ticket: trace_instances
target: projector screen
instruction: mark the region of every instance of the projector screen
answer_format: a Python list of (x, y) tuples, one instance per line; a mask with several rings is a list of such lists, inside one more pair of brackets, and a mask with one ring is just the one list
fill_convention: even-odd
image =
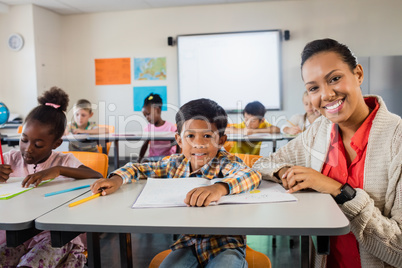
[(281, 110), (280, 46), (281, 40), (281, 30), (267, 31), (243, 32), (194, 35), (183, 35), (177, 37), (178, 53), (179, 85), (179, 100), (181, 105), (191, 100), (201, 98), (209, 98), (217, 102), (228, 112), (240, 112), (247, 103), (258, 100), (269, 110)]

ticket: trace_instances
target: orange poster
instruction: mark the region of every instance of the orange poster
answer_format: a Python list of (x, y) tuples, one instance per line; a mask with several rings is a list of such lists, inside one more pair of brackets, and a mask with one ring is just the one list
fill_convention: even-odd
[(127, 84), (131, 84), (131, 69), (130, 58), (113, 58), (111, 59), (95, 59), (95, 67), (96, 85), (112, 85)]

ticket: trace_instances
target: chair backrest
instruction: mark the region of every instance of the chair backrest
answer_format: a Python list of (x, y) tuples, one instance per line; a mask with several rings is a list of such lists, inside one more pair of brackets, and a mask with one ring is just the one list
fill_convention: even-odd
[(107, 128), (110, 134), (111, 133), (115, 133), (115, 126), (111, 125), (98, 125), (98, 128)]
[[(98, 128), (106, 128), (108, 129), (108, 133), (115, 133), (115, 126), (111, 125), (98, 125)], [(108, 142), (107, 144), (106, 142), (106, 151), (108, 155), (112, 142)], [(102, 146), (100, 145), (97, 146), (99, 152), (102, 153)]]
[(109, 162), (108, 156), (102, 153), (93, 152), (77, 151), (67, 151), (62, 153), (71, 153), (81, 162), (86, 166), (102, 174), (103, 178), (107, 176), (108, 168), (108, 160)]
[(263, 156), (258, 155), (244, 154), (235, 154), (235, 155), (243, 160), (247, 166), (252, 167), (257, 160)]

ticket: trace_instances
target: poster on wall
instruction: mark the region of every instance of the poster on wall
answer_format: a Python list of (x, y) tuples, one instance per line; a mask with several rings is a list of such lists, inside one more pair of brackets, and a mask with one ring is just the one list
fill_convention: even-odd
[(151, 93), (156, 94), (158, 94), (162, 99), (163, 104), (162, 107), (162, 111), (167, 111), (167, 87), (165, 86), (151, 86), (147, 87), (133, 87), (133, 95), (134, 107), (134, 111), (142, 111), (142, 109), (144, 102), (145, 98), (149, 96)]
[(137, 80), (166, 80), (166, 58), (164, 57), (159, 57), (157, 58), (134, 58), (134, 79)]
[(108, 59), (95, 59), (95, 73), (96, 85), (114, 85), (131, 84), (131, 69), (130, 58), (112, 58)]

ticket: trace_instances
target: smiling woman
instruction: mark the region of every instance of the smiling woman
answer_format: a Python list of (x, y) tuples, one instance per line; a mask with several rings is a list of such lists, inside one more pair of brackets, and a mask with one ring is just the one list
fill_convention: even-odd
[(253, 168), (261, 172), (264, 179), (280, 182), (292, 193), (307, 188), (332, 195), (350, 221), (352, 232), (343, 236), (331, 237), (330, 256), (318, 256), (315, 264), (319, 267), (382, 267), (388, 265), (399, 267), (402, 262), (402, 251), (400, 244), (402, 237), (402, 171), (401, 167), (402, 157), (402, 121), (400, 117), (388, 111), (381, 97), (377, 96), (363, 96), (360, 89), (364, 76), (363, 69), (347, 46), (331, 39), (322, 39), (308, 43), (302, 52), (302, 77), (314, 108), (320, 111), (323, 116), (306, 131), (283, 147), (275, 154), (258, 160)]

